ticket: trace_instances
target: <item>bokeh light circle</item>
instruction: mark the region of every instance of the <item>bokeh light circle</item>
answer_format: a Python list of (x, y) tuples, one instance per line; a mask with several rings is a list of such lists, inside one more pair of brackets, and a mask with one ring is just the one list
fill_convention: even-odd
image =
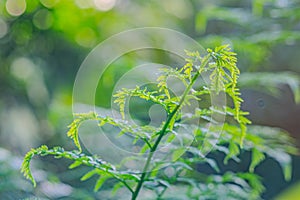
[(24, 0), (7, 0), (6, 3), (6, 9), (9, 14), (13, 16), (19, 16), (23, 14), (25, 12), (26, 8), (26, 1)]
[[(121, 117), (116, 108), (110, 109), (99, 108), (95, 106), (95, 97), (99, 81), (104, 75), (107, 69), (114, 61), (128, 53), (147, 49), (164, 51), (177, 56), (184, 60), (186, 56), (185, 50), (194, 51), (198, 51), (204, 56), (206, 53), (202, 46), (194, 40), (186, 35), (170, 29), (162, 28), (151, 27), (147, 28), (140, 28), (122, 32), (112, 36), (95, 47), (86, 58), (82, 64), (77, 74), (73, 90), (73, 113), (86, 113), (93, 111), (103, 117), (109, 116), (119, 120)], [(86, 128), (79, 131), (79, 136), (85, 148), (93, 154), (97, 154), (104, 159), (114, 164), (119, 164), (124, 158), (128, 158), (134, 156), (142, 159), (135, 162), (130, 161), (126, 167), (134, 170), (143, 168), (143, 160), (147, 155), (139, 154), (138, 146), (132, 144), (133, 139), (129, 137), (121, 139), (117, 137), (118, 130), (101, 128), (99, 129)], [(153, 84), (155, 81), (159, 72), (159, 68), (172, 66), (163, 66), (160, 64), (154, 63), (150, 60), (145, 63), (132, 69), (121, 77), (117, 82), (115, 86), (115, 92), (121, 88), (131, 88), (135, 85), (142, 86), (149, 83)], [(159, 147), (155, 153), (154, 159), (168, 159), (169, 145)], [(188, 148), (193, 141), (193, 132), (189, 129), (180, 129), (179, 132), (183, 134), (188, 133), (190, 137), (188, 141), (182, 145), (183, 150)], [(216, 104), (220, 107), (224, 106), (226, 102), (225, 96), (217, 96), (211, 95), (211, 103)], [(181, 113), (192, 112), (200, 105), (194, 102), (186, 108), (182, 108)], [(130, 110), (127, 104), (126, 116), (130, 124), (136, 123), (130, 116)], [(178, 88), (175, 81), (171, 88), (176, 96), (180, 96), (180, 90), (176, 91)], [(154, 113), (159, 111), (159, 107), (153, 107), (149, 109), (149, 114)], [(225, 116), (220, 118), (218, 125), (224, 124)], [(221, 132), (214, 133), (216, 142)], [(202, 77), (203, 80), (209, 85), (207, 77)], [(185, 151), (182, 151), (177, 157), (179, 158)], [(98, 95), (109, 95), (104, 93)], [(210, 123), (207, 128), (210, 129)]]

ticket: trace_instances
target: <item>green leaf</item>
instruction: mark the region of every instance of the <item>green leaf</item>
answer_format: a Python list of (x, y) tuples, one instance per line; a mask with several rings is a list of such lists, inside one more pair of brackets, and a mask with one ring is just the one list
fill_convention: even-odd
[[(163, 98), (161, 95), (157, 95), (158, 92), (156, 91), (151, 91), (153, 92), (147, 91), (147, 88), (143, 89), (142, 89), (138, 86), (137, 86), (133, 89), (129, 89), (123, 88), (115, 94), (112, 96), (117, 99), (115, 99), (114, 103), (116, 103), (119, 105), (119, 109), (123, 120), (124, 118), (125, 120), (125, 104), (127, 99), (131, 97), (138, 97), (145, 100), (154, 102), (154, 103), (162, 105), (164, 107), (165, 107), (162, 101), (162, 97)], [(167, 90), (167, 87), (166, 82), (162, 82), (160, 87), (164, 90)]]
[(72, 169), (77, 167), (81, 165), (83, 163), (79, 161), (76, 161), (74, 162), (70, 165), (69, 164), (69, 169)]
[(100, 177), (97, 181), (94, 188), (94, 192), (97, 192), (102, 186), (105, 182), (106, 180), (110, 178), (110, 176), (103, 175), (101, 176)]
[(116, 183), (113, 188), (111, 192), (112, 196), (115, 196), (117, 192), (120, 188), (124, 187), (124, 184), (121, 182), (117, 183)]
[(208, 158), (205, 158), (205, 162), (209, 164), (216, 172), (220, 172), (220, 170), (218, 166), (216, 161), (212, 159)]
[(282, 163), (281, 165), (283, 169), (284, 177), (286, 181), (290, 181), (292, 176), (292, 167), (291, 163)]
[(144, 154), (149, 148), (150, 147), (146, 144), (144, 144), (142, 148), (141, 148), (139, 153)]
[(258, 175), (250, 173), (237, 173), (237, 176), (248, 182), (252, 189), (250, 192), (250, 195), (253, 197), (250, 199), (257, 199), (260, 195), (265, 189), (261, 181), (261, 179)]
[(25, 177), (26, 178), (30, 180), (34, 186), (35, 188), (36, 186), (36, 182), (33, 176), (32, 175), (30, 168), (30, 162), (35, 153), (35, 151), (33, 148), (32, 150), (28, 152), (25, 156), (21, 167), (21, 171)]
[(169, 127), (170, 131), (172, 131), (175, 123), (176, 121), (176, 116), (174, 117), (170, 120)]
[(230, 159), (238, 155), (239, 155), (240, 151), (239, 146), (235, 143), (231, 141), (229, 144), (229, 152), (224, 159), (224, 164), (227, 164), (229, 159)]
[(69, 127), (69, 131), (67, 132), (67, 136), (73, 139), (74, 143), (81, 153), (82, 150), (81, 147), (79, 140), (78, 133), (79, 126), (81, 125), (81, 123), (87, 120), (92, 120), (97, 118), (97, 114), (93, 112), (88, 113), (76, 114), (75, 115), (76, 118), (73, 121), (68, 127)]
[(171, 143), (176, 137), (174, 130), (171, 135), (170, 133), (167, 137), (166, 143), (167, 141), (167, 143)]
[(123, 174), (118, 175), (121, 179), (126, 180), (132, 180), (136, 182), (138, 182), (140, 179), (138, 175), (134, 174), (127, 173), (123, 173)]
[(82, 176), (80, 180), (83, 181), (84, 181), (90, 178), (96, 174), (100, 173), (99, 172), (97, 169), (93, 169), (95, 170), (92, 170), (88, 172), (84, 175)]
[[(51, 155), (57, 158), (64, 158), (74, 161), (68, 168), (72, 169), (81, 165), (89, 166), (92, 170), (83, 175), (80, 180), (84, 181), (97, 174), (94, 191), (98, 191), (108, 179), (114, 179), (112, 193), (116, 193), (118, 189), (124, 186), (135, 196), (135, 188), (147, 187), (157, 192), (159, 199), (163, 194), (165, 189), (173, 183), (189, 183), (193, 186), (188, 191), (189, 199), (196, 199), (200, 197), (204, 199), (221, 199), (225, 197), (231, 199), (258, 199), (263, 190), (261, 179), (252, 173), (216, 175), (210, 176), (204, 174), (192, 172), (192, 165), (202, 163), (207, 164), (217, 172), (219, 172), (219, 168), (215, 159), (203, 156), (212, 150), (225, 153), (224, 163), (227, 164), (229, 159), (237, 160), (242, 148), (247, 151), (252, 151), (252, 158), (249, 168), (250, 172), (254, 171), (255, 167), (265, 159), (265, 155), (272, 157), (280, 163), (287, 181), (291, 178), (291, 157), (287, 154), (296, 151), (289, 137), (281, 131), (277, 130), (271, 134), (260, 127), (255, 131), (247, 127), (251, 122), (245, 117), (248, 113), (241, 110), (242, 98), (237, 84), (240, 72), (236, 65), (237, 61), (236, 54), (230, 50), (229, 45), (223, 45), (206, 51), (209, 52), (202, 58), (198, 52), (186, 52), (188, 56), (186, 63), (182, 68), (164, 68), (157, 81), (158, 91), (149, 91), (145, 88), (136, 87), (132, 89), (123, 89), (115, 94), (115, 102), (119, 107), (123, 119), (116, 119), (108, 116), (104, 117), (99, 116), (95, 113), (76, 114), (75, 118), (69, 127), (68, 135), (74, 142), (79, 151), (66, 151), (60, 147), (49, 149), (45, 146), (29, 151), (24, 158), (21, 170), (25, 177), (36, 184), (30, 170), (30, 161), (34, 155)], [(134, 155), (121, 161), (117, 167), (94, 156), (88, 156), (82, 153), (78, 133), (79, 127), (86, 120), (96, 120), (99, 126), (110, 125), (120, 129), (120, 134), (129, 133), (137, 147), (141, 147), (140, 153), (149, 152), (146, 159)], [(167, 112), (168, 118), (158, 127), (137, 125), (125, 120), (125, 105), (130, 97), (137, 97), (155, 104), (161, 105)], [(208, 106), (205, 101), (210, 94), (222, 92), (228, 97), (232, 107), (217, 108)], [(167, 83), (169, 77), (174, 77), (183, 83), (186, 88), (182, 95), (176, 96)], [(152, 157), (158, 148), (173, 142), (168, 148), (172, 161), (168, 163), (159, 156)], [(139, 171), (119, 170), (139, 161), (147, 161), (143, 169), (145, 173)], [(194, 84), (202, 74), (209, 75), (211, 85), (205, 86), (200, 82), (201, 87), (197, 89)], [(186, 113), (182, 113), (183, 106), (190, 106), (192, 100), (200, 102), (201, 108)], [(227, 115), (226, 122), (219, 126), (212, 117), (211, 114)], [(174, 170), (168, 178), (165, 173), (157, 170), (168, 166)], [(189, 133), (194, 133), (194, 140), (190, 148), (183, 147), (184, 143), (193, 138)], [(294, 90), (298, 87), (297, 82), (290, 82)], [(200, 121), (200, 124), (185, 123)], [(217, 133), (222, 132), (221, 137), (217, 137)], [(155, 170), (148, 173), (150, 167)], [(190, 152), (184, 156), (185, 151)], [(213, 127), (209, 125), (215, 123)], [(179, 139), (174, 142), (174, 138)]]
[(177, 170), (180, 169), (194, 170), (189, 165), (185, 163), (180, 161), (175, 161), (177, 162), (173, 162), (170, 166), (174, 166)]
[(24, 177), (28, 179), (32, 182), (33, 186), (36, 187), (36, 182), (33, 176), (32, 175), (30, 168), (30, 164), (31, 160), (32, 159), (34, 155), (42, 154), (43, 155), (47, 155), (48, 147), (46, 145), (42, 145), (41, 147), (35, 149), (31, 149), (25, 156), (21, 166), (21, 173), (23, 173)]
[(169, 183), (170, 182), (164, 181), (166, 180), (159, 179), (158, 181), (160, 185), (165, 186), (163, 187), (170, 188), (171, 187)]
[(182, 147), (177, 149), (173, 152), (172, 156), (172, 160), (173, 162), (177, 160), (179, 158), (186, 152), (186, 148)]
[(291, 178), (292, 173), (292, 169), (291, 165), (292, 163), (291, 156), (286, 153), (282, 151), (272, 151), (272, 153), (269, 152), (268, 156), (269, 155), (275, 159), (280, 165), (283, 171), (284, 177), (286, 181), (289, 181)]
[(196, 25), (196, 30), (201, 33), (204, 33), (206, 29), (207, 21), (207, 17), (205, 13), (204, 14), (202, 10), (197, 13), (195, 25)]
[(264, 153), (263, 153), (256, 148), (253, 148), (252, 151), (252, 156), (251, 163), (249, 169), (250, 172), (253, 172), (256, 166), (260, 163), (265, 159), (265, 157)]

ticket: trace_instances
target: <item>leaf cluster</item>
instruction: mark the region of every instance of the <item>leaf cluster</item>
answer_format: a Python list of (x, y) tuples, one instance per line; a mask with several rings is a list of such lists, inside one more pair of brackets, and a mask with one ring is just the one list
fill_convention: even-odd
[[(217, 199), (225, 195), (234, 199), (248, 199), (250, 193), (250, 199), (258, 199), (264, 189), (258, 176), (254, 174), (254, 168), (268, 156), (278, 161), (282, 167), (287, 180), (291, 178), (291, 159), (289, 153), (297, 153), (293, 141), (281, 130), (272, 128), (251, 126), (247, 127), (250, 122), (246, 117), (248, 113), (241, 110), (242, 101), (238, 87), (239, 70), (236, 65), (236, 54), (230, 51), (230, 47), (226, 45), (207, 50), (207, 55), (201, 55), (197, 52), (187, 52), (186, 64), (181, 68), (165, 68), (161, 70), (161, 74), (157, 80), (157, 90), (149, 92), (147, 88), (136, 87), (132, 89), (125, 88), (114, 94), (115, 102), (119, 107), (122, 119), (117, 119), (107, 116), (101, 116), (95, 113), (77, 114), (75, 119), (70, 125), (67, 135), (72, 139), (78, 150), (74, 151), (66, 151), (60, 147), (49, 149), (46, 145), (33, 149), (26, 154), (21, 169), (25, 177), (32, 181), (35, 186), (36, 184), (30, 170), (30, 162), (33, 156), (38, 155), (44, 156), (50, 155), (75, 161), (69, 168), (73, 168), (83, 165), (89, 166), (93, 169), (81, 177), (83, 181), (93, 176), (98, 176), (94, 190), (98, 191), (108, 178), (117, 180), (112, 191), (114, 192), (123, 187), (127, 188), (132, 195), (132, 199), (136, 199), (142, 187), (152, 190), (160, 199), (172, 185), (188, 188), (185, 194), (190, 199), (202, 198), (207, 199)], [(80, 144), (78, 130), (81, 124), (87, 120), (96, 120), (99, 126), (109, 125), (119, 128), (119, 137), (125, 133), (133, 137), (133, 145), (140, 145), (140, 155), (146, 156), (144, 168), (140, 171), (124, 170), (124, 164), (129, 160), (139, 160), (135, 157), (125, 159), (117, 167), (102, 160), (97, 155), (89, 156), (83, 153)], [(141, 127), (126, 120), (125, 111), (126, 104), (130, 97), (137, 97), (162, 106), (167, 114), (167, 119), (158, 127), (147, 125)], [(219, 164), (212, 158), (205, 157), (208, 152), (223, 152), (225, 165), (231, 159), (239, 163), (242, 150), (252, 151), (252, 159), (247, 173), (237, 173), (229, 172), (223, 175), (206, 175), (197, 170), (197, 177), (192, 166), (200, 163), (209, 165), (216, 173), (220, 173)], [(182, 106), (190, 104), (191, 100), (201, 101), (205, 95), (224, 93), (233, 101), (232, 106), (199, 108), (195, 108), (194, 113), (182, 113)], [(175, 96), (171, 91), (167, 81), (171, 77), (175, 77), (186, 87), (181, 95)], [(210, 85), (199, 89), (195, 87), (195, 81), (204, 73), (209, 73)], [(168, 153), (164, 156), (172, 159), (155, 159), (155, 154), (159, 146), (168, 144)], [(212, 116), (216, 113), (227, 117), (225, 124), (219, 125)], [(196, 121), (202, 120), (200, 124), (185, 123), (196, 119)], [(189, 147), (185, 146), (186, 141), (193, 141)], [(215, 191), (224, 191), (224, 194)]]

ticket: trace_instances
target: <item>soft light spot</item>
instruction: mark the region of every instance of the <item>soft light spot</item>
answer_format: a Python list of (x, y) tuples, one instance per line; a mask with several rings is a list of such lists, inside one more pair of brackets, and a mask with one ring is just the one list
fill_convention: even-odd
[(43, 105), (48, 101), (49, 97), (49, 95), (46, 87), (44, 83), (42, 78), (39, 76), (35, 76), (31, 81), (27, 83), (27, 94), (31, 102), (36, 105)]
[(24, 0), (7, 0), (6, 5), (6, 9), (9, 14), (13, 16), (19, 16), (23, 14), (25, 12), (26, 8), (26, 1)]
[(11, 66), (11, 70), (10, 68), (12, 75), (13, 75), (17, 78), (25, 81), (29, 79), (34, 74), (34, 70), (35, 66), (33, 62), (27, 58), (23, 57), (22, 57), (14, 60)]
[(115, 6), (116, 2), (116, 0), (94, 0), (95, 7), (99, 10), (103, 11), (107, 11), (111, 9)]
[(75, 4), (78, 5), (76, 6), (82, 9), (85, 9), (92, 8), (94, 5), (92, 0), (75, 0)]
[(282, 8), (287, 7), (288, 7), (289, 3), (290, 4), (288, 0), (277, 0), (276, 2), (277, 6)]
[(8, 27), (6, 23), (3, 19), (0, 18), (0, 38), (2, 38), (6, 35), (8, 31)]
[(52, 8), (57, 4), (59, 0), (40, 0), (40, 1), (44, 6), (48, 8)]
[(170, 167), (167, 167), (164, 171), (165, 175), (169, 177), (169, 178), (175, 175), (175, 171), (174, 168)]
[(84, 47), (93, 47), (95, 45), (96, 39), (96, 35), (94, 31), (90, 28), (84, 28), (78, 32), (75, 38), (76, 42), (80, 45)]
[(281, 14), (281, 13), (280, 9), (272, 9), (270, 12), (270, 16), (273, 18), (279, 18)]
[(8, 159), (10, 156), (10, 152), (9, 151), (5, 149), (0, 147), (0, 161), (4, 161)]
[(290, 37), (289, 37), (285, 40), (285, 44), (290, 45), (295, 45), (296, 42), (294, 38)]
[(161, 2), (166, 11), (171, 14), (179, 18), (183, 19), (189, 17), (191, 14), (190, 10), (192, 9), (190, 4), (189, 1), (183, 0), (166, 0)]
[(33, 20), (33, 24), (38, 28), (42, 30), (45, 30), (51, 27), (53, 23), (53, 18), (51, 12), (47, 11), (49, 10), (43, 9), (41, 10), (40, 10), (34, 15)]
[(20, 168), (22, 164), (22, 159), (21, 159), (17, 157), (12, 157), (9, 162), (11, 169), (17, 170), (20, 169)]
[(21, 80), (24, 81), (26, 88), (28, 97), (31, 102), (36, 105), (44, 105), (44, 103), (48, 101), (49, 97), (48, 91), (45, 85), (43, 78), (42, 73), (39, 67), (35, 65), (32, 61), (27, 58), (22, 57), (15, 60), (14, 60), (11, 66), (11, 71), (12, 75)]
[(31, 147), (36, 145), (39, 141), (39, 133), (38, 135), (39, 125), (37, 119), (29, 108), (25, 107), (21, 107), (17, 106), (18, 107), (12, 107), (3, 111), (0, 115), (0, 140), (6, 142), (7, 147), (11, 149), (21, 150), (23, 152), (27, 152)]
[(49, 197), (52, 199), (53, 198), (58, 198), (65, 197), (69, 196), (72, 192), (73, 191), (72, 187), (66, 184), (60, 183), (43, 182), (40, 187), (43, 192)]

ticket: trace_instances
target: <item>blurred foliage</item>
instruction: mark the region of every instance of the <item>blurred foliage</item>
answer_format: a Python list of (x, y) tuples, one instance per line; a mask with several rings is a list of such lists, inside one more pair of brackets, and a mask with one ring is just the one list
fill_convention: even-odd
[[(20, 199), (35, 199), (37, 198), (42, 200), (45, 199), (62, 199), (66, 198), (79, 199), (94, 199), (95, 195), (79, 188), (74, 188), (67, 184), (61, 183), (58, 177), (54, 174), (48, 173), (44, 170), (40, 169), (36, 169), (35, 174), (41, 184), (35, 189), (26, 181), (20, 176), (19, 169), (22, 162), (22, 158), (13, 155), (8, 151), (0, 147), (0, 198), (9, 200)], [(33, 167), (35, 164), (33, 162)]]
[[(197, 35), (201, 44), (208, 45), (217, 45), (230, 42), (239, 56), (239, 67), (245, 71), (262, 71), (271, 69), (276, 71), (287, 70), (287, 69), (298, 72), (300, 68), (298, 67), (297, 56), (299, 52), (298, 48), (300, 35), (299, 30), (299, 12), (300, 6), (298, 1), (275, 1), (271, 0), (261, 1), (254, 0), (252, 1), (245, 1), (237, 3), (236, 1), (227, 1), (217, 4), (209, 2), (203, 3), (202, 10), (198, 11), (196, 21), (196, 26), (198, 28)], [(284, 51), (289, 51), (287, 56), (282, 55)]]
[(300, 188), (299, 183), (294, 184), (291, 188), (290, 188), (283, 192), (280, 196), (276, 197), (276, 200), (293, 200), (298, 198), (299, 197), (299, 193), (300, 189), (299, 191)]
[(300, 78), (298, 74), (290, 72), (275, 73), (267, 72), (255, 72), (250, 73), (243, 73), (243, 74), (240, 79), (239, 85), (241, 88), (256, 89), (272, 95), (277, 97), (280, 96), (280, 88), (278, 87), (273, 87), (275, 86), (282, 85), (286, 84), (291, 90), (294, 96), (294, 100), (296, 104), (300, 103)]
[[(67, 134), (73, 141), (78, 150), (66, 151), (60, 146), (50, 149), (45, 145), (32, 149), (25, 155), (21, 170), (25, 177), (31, 181), (35, 188), (36, 182), (30, 168), (31, 159), (36, 155), (45, 156), (51, 155), (57, 158), (64, 158), (74, 161), (68, 168), (73, 169), (83, 165), (93, 168), (79, 179), (84, 181), (98, 175), (94, 188), (95, 193), (110, 179), (116, 180), (112, 187), (112, 197), (123, 187), (127, 189), (133, 200), (144, 196), (142, 188), (146, 188), (156, 194), (154, 198), (158, 199), (163, 198), (165, 192), (173, 185), (188, 187), (183, 198), (194, 199), (219, 199), (223, 197), (230, 199), (260, 199), (264, 188), (259, 177), (254, 173), (254, 169), (268, 156), (277, 161), (281, 166), (285, 180), (291, 180), (292, 172), (290, 154), (297, 154), (298, 151), (294, 144), (293, 139), (284, 132), (278, 129), (266, 127), (253, 127), (249, 130), (246, 126), (251, 123), (245, 116), (249, 114), (241, 110), (241, 102), (240, 93), (237, 85), (240, 72), (236, 65), (236, 54), (230, 51), (228, 44), (207, 50), (207, 55), (201, 55), (197, 52), (187, 52), (186, 64), (181, 68), (163, 68), (160, 75), (157, 79), (157, 89), (149, 92), (147, 88), (142, 89), (138, 86), (134, 88), (124, 88), (116, 93), (114, 103), (118, 104), (122, 119), (92, 112), (88, 113), (79, 113), (69, 126), (69, 130)], [(133, 147), (139, 149), (137, 155), (123, 158), (116, 166), (102, 159), (96, 154), (88, 155), (82, 151), (79, 139), (79, 127), (87, 120), (95, 120), (100, 128), (107, 125), (119, 128), (116, 138), (125, 144), (130, 137)], [(157, 127), (150, 125), (139, 126), (130, 122), (125, 115), (125, 105), (132, 96), (161, 105), (167, 114), (167, 118)], [(240, 162), (239, 156), (243, 149), (251, 152), (251, 161), (249, 165), (249, 172), (227, 172), (222, 175), (213, 174), (208, 175), (191, 167), (200, 164), (208, 164), (215, 172), (221, 173), (215, 158), (210, 159), (205, 156), (210, 152), (224, 152), (223, 163), (227, 165), (229, 160)], [(204, 95), (220, 94), (224, 93), (229, 96), (232, 101), (232, 107), (216, 105), (196, 108), (192, 113), (185, 113), (183, 107), (189, 104), (194, 100), (201, 101)], [(170, 84), (166, 80), (172, 76), (176, 77), (184, 86), (184, 91), (179, 96), (171, 94)], [(210, 83), (207, 87), (195, 88), (196, 80), (204, 73), (209, 73)], [(143, 164), (141, 169), (125, 169), (128, 163), (135, 166)], [(194, 121), (199, 122), (202, 118), (206, 121), (202, 123), (187, 123), (187, 121)], [(220, 115), (228, 116), (226, 122), (220, 120)], [(168, 151), (161, 153), (160, 146), (166, 147)], [(156, 156), (162, 154), (162, 158)]]
[[(298, 0), (247, 0), (243, 1), (233, 0), (220, 1), (188, 0), (141, 1), (133, 0), (25, 0), (0, 0), (0, 146), (6, 148), (15, 155), (22, 155), (32, 147), (44, 143), (50, 144), (71, 145), (65, 138), (62, 133), (66, 131), (66, 126), (72, 119), (72, 87), (79, 67), (87, 53), (100, 42), (114, 34), (131, 28), (149, 26), (157, 26), (175, 29), (190, 36), (206, 47), (214, 47), (228, 42), (238, 55), (238, 66), (242, 72), (259, 72), (248, 76), (254, 77), (262, 72), (266, 73), (271, 72), (268, 76), (270, 86), (267, 92), (275, 92), (278, 85), (287, 81), (297, 98), (300, 93), (295, 90), (298, 86), (290, 81), (298, 79), (300, 71), (299, 62), (300, 6)], [(149, 59), (149, 55), (144, 56), (128, 54), (121, 58), (108, 69), (105, 77), (99, 84), (96, 101), (97, 106), (110, 107), (110, 96), (100, 94), (111, 94), (113, 86), (121, 75), (129, 69), (144, 59)], [(294, 105), (289, 109), (283, 109), (288, 104), (278, 104), (272, 99), (267, 99), (264, 104), (271, 104), (272, 112), (267, 114), (274, 116), (284, 116), (283, 122), (289, 126), (289, 122), (294, 120), (296, 125), (298, 112), (290, 114), (290, 110), (297, 111), (299, 106)], [(162, 56), (158, 56), (156, 61), (164, 63), (166, 58)], [(279, 191), (271, 189), (268, 197), (272, 197)], [(251, 83), (251, 87), (260, 91), (260, 87)], [(257, 122), (262, 122), (266, 121), (259, 116)], [(299, 128), (294, 128), (294, 134), (299, 133)], [(277, 77), (272, 79), (273, 75)], [(262, 84), (266, 84), (260, 81), (256, 78)], [(284, 114), (280, 112), (289, 112)]]

